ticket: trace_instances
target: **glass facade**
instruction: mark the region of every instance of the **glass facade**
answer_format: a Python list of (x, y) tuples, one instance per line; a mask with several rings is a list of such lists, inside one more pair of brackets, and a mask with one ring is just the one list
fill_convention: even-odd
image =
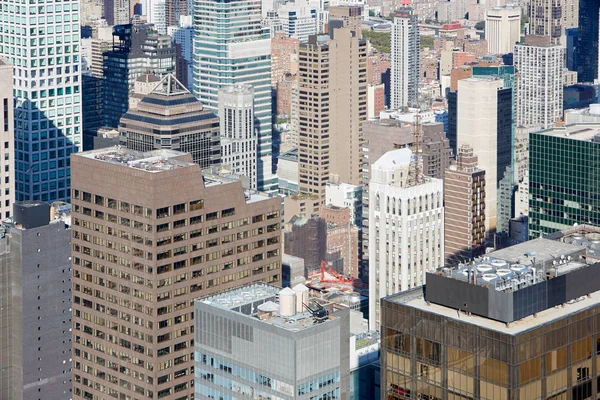
[(79, 4), (77, 0), (58, 1), (51, 0), (44, 2), (26, 2), (3, 1), (0, 7), (0, 57), (4, 58), (14, 66), (15, 126), (15, 147), (14, 158), (16, 186), (16, 200), (36, 200), (49, 201), (69, 199), (70, 171), (70, 154), (79, 151), (82, 145), (81, 118), (81, 94)]
[(598, 194), (600, 187), (599, 181), (600, 171), (600, 143), (592, 140), (579, 140), (575, 137), (538, 132), (529, 134), (529, 237), (533, 238), (560, 230), (564, 230), (576, 224), (600, 225), (600, 199)]
[(195, 0), (194, 5), (194, 77), (193, 88), (194, 93), (203, 104), (214, 112), (218, 112), (218, 91), (226, 85), (247, 84), (254, 86), (254, 114), (256, 119), (255, 126), (258, 131), (258, 160), (257, 177), (259, 189), (272, 190), (276, 188), (277, 179), (274, 175), (272, 156), (273, 152), (272, 123), (271, 72), (270, 40), (269, 29), (261, 26), (261, 2), (257, 0)]
[(593, 82), (598, 77), (599, 37), (599, 21), (600, 3), (596, 0), (581, 0), (579, 3), (579, 12), (578, 43), (577, 48), (583, 50), (577, 53), (577, 60), (578, 82)]
[[(382, 321), (381, 362), (382, 399), (399, 399), (456, 400), (460, 399), (513, 400), (569, 399), (576, 400), (597, 399), (600, 387), (600, 306), (596, 304), (582, 310), (514, 334), (509, 334), (442, 315), (414, 308), (397, 301), (392, 296), (382, 300)], [(448, 313), (456, 314), (456, 310), (447, 308)]]

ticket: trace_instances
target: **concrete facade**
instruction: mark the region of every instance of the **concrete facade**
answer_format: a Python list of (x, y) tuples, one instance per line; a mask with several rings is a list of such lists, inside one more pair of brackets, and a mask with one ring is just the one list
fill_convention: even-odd
[(71, 237), (70, 221), (68, 217), (51, 218), (50, 208), (48, 203), (16, 203), (21, 208), (20, 217), (2, 224), (0, 240), (0, 355), (0, 399), (35, 399), (62, 400), (71, 397), (71, 264), (70, 259)]
[(503, 7), (498, 7), (488, 11), (486, 16), (485, 31), (486, 40), (488, 44), (488, 52), (491, 54), (505, 54), (512, 53), (515, 43), (518, 43), (520, 39), (521, 23), (521, 8), (517, 6), (505, 6)]
[(363, 124), (367, 117), (367, 80), (366, 61), (367, 43), (361, 37), (361, 33), (355, 34), (349, 27), (334, 28), (330, 27), (330, 35), (310, 36), (309, 41), (300, 47), (300, 63), (298, 87), (300, 101), (298, 109), (299, 117), (299, 191), (317, 196), (324, 202), (325, 198), (325, 186), (330, 177), (335, 176), (342, 182), (358, 185), (362, 183), (362, 168)]
[(281, 259), (280, 198), (254, 192), (244, 192), (241, 182), (200, 172), (200, 166), (192, 163), (190, 155), (168, 149), (144, 153), (121, 148), (112, 148), (76, 154), (72, 159), (73, 177), (73, 254), (73, 399), (118, 397), (176, 399), (192, 399), (193, 395), (193, 299), (256, 281), (264, 281), (279, 285), (281, 281)]

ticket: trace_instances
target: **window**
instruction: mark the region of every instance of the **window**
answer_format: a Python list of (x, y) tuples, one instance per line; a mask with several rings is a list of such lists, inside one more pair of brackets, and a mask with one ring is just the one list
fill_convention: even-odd
[(158, 218), (162, 218), (169, 217), (170, 215), (170, 208), (168, 207), (164, 207), (156, 210), (156, 217)]
[(202, 221), (202, 216), (200, 215), (201, 216), (191, 217), (190, 220), (190, 224), (194, 224), (201, 223)]
[(223, 219), (224, 218), (229, 217), (235, 215), (235, 208), (231, 208), (223, 210), (221, 214)]
[(189, 204), (189, 211), (195, 211), (203, 209), (204, 204), (204, 200), (198, 200), (194, 201), (191, 201)]
[(219, 218), (219, 212), (212, 212), (207, 214), (206, 215), (206, 220), (209, 221), (215, 220)]
[(176, 215), (181, 214), (186, 212), (186, 204), (184, 203), (182, 204), (180, 204), (173, 206), (173, 211), (174, 215)]

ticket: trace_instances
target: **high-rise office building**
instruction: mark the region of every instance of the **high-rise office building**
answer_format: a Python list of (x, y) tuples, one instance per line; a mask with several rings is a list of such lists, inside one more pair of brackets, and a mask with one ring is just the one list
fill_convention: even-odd
[(15, 203), (13, 220), (5, 220), (0, 229), (0, 316), (0, 399), (36, 399), (61, 400), (71, 397), (71, 260), (71, 231), (67, 205), (52, 210), (48, 203), (30, 201)]
[(14, 115), (13, 72), (13, 66), (5, 62), (0, 59), (0, 98), (3, 108), (0, 117), (0, 139), (3, 143), (4, 155), (0, 160), (0, 170), (2, 173), (0, 176), (0, 219), (8, 218), (11, 214), (12, 206), (15, 201), (15, 175), (14, 152), (15, 148)]
[(485, 24), (485, 38), (488, 44), (488, 52), (491, 54), (507, 54), (513, 52), (514, 45), (520, 41), (521, 21), (521, 7), (509, 5), (508, 6), (498, 7), (492, 9), (487, 12)]
[(194, 6), (194, 82), (194, 93), (205, 106), (216, 112), (218, 111), (218, 91), (226, 85), (247, 84), (254, 86), (254, 113), (258, 130), (258, 149), (257, 180), (259, 189), (270, 191), (274, 190), (277, 184), (272, 157), (277, 155), (277, 143), (273, 143), (272, 130), (272, 115), (270, 41), (268, 28), (262, 26), (261, 0), (198, 0), (193, 2)]
[(549, 38), (552, 44), (556, 45), (560, 44), (561, 37), (564, 33), (564, 6), (566, 2), (572, 0), (529, 0), (528, 4), (529, 30), (529, 34), (537, 36), (545, 36)]
[(157, 75), (162, 75), (174, 70), (175, 62), (175, 55), (170, 36), (159, 35), (152, 25), (120, 25), (113, 28), (113, 46), (112, 51), (104, 53), (104, 75), (105, 79), (104, 98), (104, 125), (115, 128), (119, 126), (120, 119), (127, 111), (129, 107), (129, 97), (136, 79), (144, 74), (151, 73)]
[(518, 73), (515, 84), (516, 103), (515, 112), (515, 123), (517, 127), (541, 126), (545, 128), (551, 127), (562, 118), (563, 108), (563, 89), (564, 47), (547, 43), (545, 37), (526, 37), (526, 44), (516, 44), (514, 54), (514, 66)]
[(258, 133), (255, 128), (254, 115), (254, 93), (251, 85), (237, 85), (235, 86), (227, 86), (219, 91), (219, 109), (222, 164), (235, 174), (248, 177), (251, 189), (257, 189), (257, 139)]
[(118, 25), (130, 24), (130, 2), (126, 0), (104, 0), (103, 5), (103, 16), (109, 26)]
[(205, 168), (221, 164), (221, 154), (219, 124), (219, 118), (211, 111), (206, 109), (170, 72), (158, 83), (153, 83), (154, 89), (139, 102), (136, 108), (131, 109), (121, 117), (119, 128), (120, 134), (120, 143), (130, 149), (145, 152), (161, 149), (172, 149), (191, 154), (193, 162)]
[(69, 196), (69, 155), (80, 150), (82, 144), (80, 47), (79, 4), (78, 0), (69, 0), (53, 6), (10, 7), (6, 2), (0, 10), (0, 28), (4, 36), (0, 50), (0, 57), (13, 65), (15, 113), (14, 152), (16, 200), (41, 200), (45, 201), (66, 200)]
[(457, 157), (457, 162), (446, 169), (444, 181), (444, 232), (445, 264), (455, 264), (467, 262), (484, 253), (485, 249), (485, 171), (477, 167), (478, 158), (474, 154), (471, 146), (464, 144), (460, 147)]
[(348, 399), (350, 324), (349, 310), (320, 299), (309, 297), (309, 289), (302, 284), (282, 289), (261, 283), (244, 286), (195, 301), (195, 313), (197, 320), (195, 327), (195, 385), (196, 399), (225, 399), (233, 396), (261, 399)]
[(300, 57), (298, 87), (298, 95), (301, 100), (298, 105), (299, 125), (299, 191), (320, 197), (324, 202), (326, 184), (333, 175), (342, 182), (357, 185), (362, 185), (362, 167), (363, 123), (366, 119), (367, 111), (366, 41), (346, 27), (340, 27), (342, 21), (331, 21), (329, 35), (310, 36), (309, 41), (300, 45)]
[(406, 106), (416, 106), (418, 99), (419, 69), (420, 64), (419, 59), (420, 39), (416, 16), (414, 13), (409, 0), (402, 0), (402, 6), (393, 14), (394, 18), (392, 23), (391, 42), (391, 109), (397, 109)]
[(170, 150), (160, 150), (144, 153), (116, 147), (82, 153), (72, 158), (73, 172), (72, 214), (73, 230), (73, 399), (135, 398), (194, 399), (194, 338), (193, 299), (256, 281), (264, 281), (279, 285), (281, 281), (280, 198), (254, 192), (245, 194), (240, 182), (202, 173), (199, 165), (192, 163), (190, 155)]
[(494, 77), (485, 78), (469, 78), (458, 81), (457, 120), (457, 143), (459, 148), (464, 144), (469, 144), (478, 158), (478, 166), (485, 171), (485, 188), (486, 192), (485, 217), (485, 228), (488, 235), (495, 233), (497, 225), (498, 188), (507, 166), (511, 166), (512, 154), (512, 89), (504, 87), (504, 80)]
[(560, 233), (561, 240), (533, 240), (487, 254), (486, 259), (466, 267), (448, 268), (427, 275), (427, 286), (395, 294), (382, 300), (381, 349), (381, 399), (545, 399), (590, 399), (598, 396), (597, 383), (600, 373), (593, 365), (599, 363), (598, 338), (600, 331), (596, 313), (600, 312), (600, 263), (586, 257), (591, 241), (598, 233), (597, 229), (591, 232)]
[(579, 82), (594, 82), (594, 80), (600, 78), (599, 74), (600, 70), (599, 64), (600, 60), (599, 53), (599, 42), (600, 28), (599, 24), (600, 12), (600, 2), (593, 0), (580, 0), (579, 5), (578, 51), (577, 69)]
[(530, 133), (529, 138), (529, 237), (533, 238), (577, 225), (585, 224), (600, 226), (600, 211), (596, 205), (599, 187), (600, 167), (596, 161), (600, 155), (600, 133), (598, 124), (579, 123)]
[(423, 285), (425, 281), (425, 274), (443, 265), (444, 259), (444, 225), (443, 180), (422, 176), (416, 177), (417, 172), (413, 167), (415, 154), (409, 149), (399, 149), (388, 152), (371, 165), (371, 178), (369, 184), (369, 330), (379, 330), (380, 322), (380, 299), (394, 293)]

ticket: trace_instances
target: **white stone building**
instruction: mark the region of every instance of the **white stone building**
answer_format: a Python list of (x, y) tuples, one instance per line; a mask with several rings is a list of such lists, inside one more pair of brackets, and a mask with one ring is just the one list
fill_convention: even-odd
[(444, 226), (443, 181), (439, 179), (424, 177), (422, 182), (413, 185), (409, 185), (409, 175), (412, 151), (408, 149), (398, 149), (386, 153), (371, 166), (371, 178), (369, 185), (369, 330), (379, 330), (380, 307), (380, 299), (388, 295), (423, 285), (426, 273), (442, 266), (444, 254)]

